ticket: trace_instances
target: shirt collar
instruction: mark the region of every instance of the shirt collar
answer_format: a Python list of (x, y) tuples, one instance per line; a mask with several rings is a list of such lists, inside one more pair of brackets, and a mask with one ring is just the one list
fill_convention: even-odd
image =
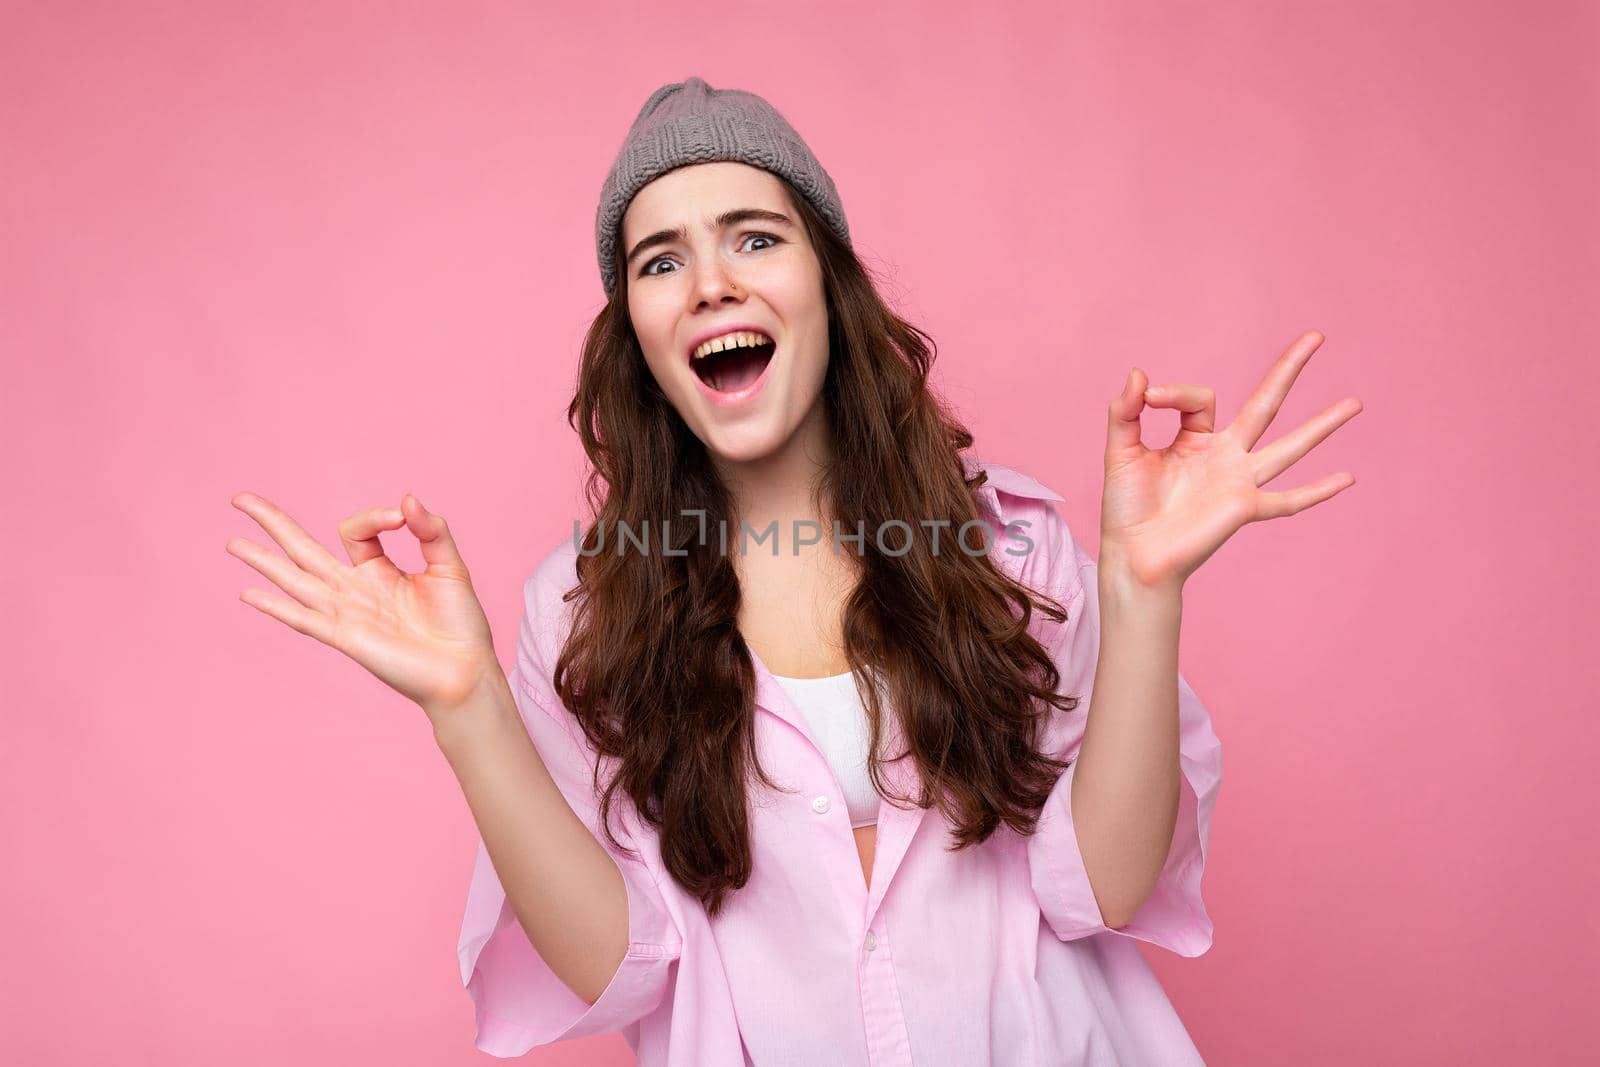
[(1002, 492), (1014, 496), (1063, 502), (1064, 498), (1038, 481), (1011, 468), (985, 461), (964, 453), (962, 459), (966, 474), (970, 478), (979, 470), (985, 471), (989, 478), (974, 493), (978, 506), (993, 520), (1002, 525), (1008, 520), (998, 496)]

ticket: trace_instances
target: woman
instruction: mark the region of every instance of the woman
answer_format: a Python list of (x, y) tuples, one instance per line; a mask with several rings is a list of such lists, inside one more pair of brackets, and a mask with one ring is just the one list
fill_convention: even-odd
[[(885, 307), (853, 252), (836, 188), (795, 131), (761, 98), (692, 79), (657, 89), (640, 112), (604, 186), (595, 232), (607, 304), (589, 332), (570, 414), (591, 460), (591, 523), (548, 553), (527, 582), (517, 653), (507, 677), (447, 524), (414, 497), (354, 514), (340, 525), (348, 568), (260, 496), (234, 498), (289, 554), (288, 562), (240, 538), (228, 546), (295, 599), (249, 590), (246, 602), (351, 656), (425, 710), (482, 833), (458, 954), (477, 1012), (478, 1048), (505, 1057), (569, 1037), (622, 1030), (644, 1064), (1179, 1064), (1201, 1059), (1133, 941), (1142, 940), (1194, 957), (1212, 944), (1200, 884), (1222, 757), (1208, 714), (1177, 668), (1182, 583), (1244, 523), (1298, 513), (1354, 483), (1346, 473), (1285, 493), (1260, 489), (1361, 409), (1351, 397), (1269, 446), (1251, 451), (1322, 336), (1308, 332), (1281, 356), (1235, 422), (1216, 432), (1214, 395), (1202, 385), (1151, 386), (1136, 367), (1109, 407), (1099, 562), (1081, 548), (1050, 502), (1062, 499), (1027, 475), (964, 454), (972, 439), (927, 389), (928, 338)], [(427, 570), (403, 575), (384, 556), (377, 535), (404, 525), (419, 539)], [(1151, 451), (1139, 441), (1144, 406), (1178, 409), (1183, 427), (1170, 447)]]

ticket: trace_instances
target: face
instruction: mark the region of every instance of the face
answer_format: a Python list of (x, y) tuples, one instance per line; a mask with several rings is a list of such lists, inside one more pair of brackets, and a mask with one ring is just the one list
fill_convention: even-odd
[[(770, 172), (738, 162), (717, 162), (677, 168), (650, 182), (634, 196), (621, 222), (629, 314), (649, 368), (672, 405), (716, 461), (725, 466), (772, 459), (822, 433), (821, 390), (829, 358), (828, 317), (820, 262), (782, 183)], [(743, 350), (724, 340), (724, 352), (692, 358), (701, 342), (730, 333), (760, 332), (774, 344)], [(769, 213), (758, 217), (736, 217), (746, 211)]]

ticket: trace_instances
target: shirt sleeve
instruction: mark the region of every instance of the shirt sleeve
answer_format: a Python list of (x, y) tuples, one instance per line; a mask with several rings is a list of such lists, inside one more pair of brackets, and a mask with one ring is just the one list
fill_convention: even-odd
[(1071, 794), (1087, 717), (1092, 711), (1092, 694), (1100, 641), (1097, 563), (1073, 538), (1064, 519), (1049, 504), (1040, 504), (1033, 515), (1043, 535), (1033, 576), (1067, 608), (1069, 619), (1056, 630), (1050, 651), (1061, 673), (1061, 693), (1080, 697), (1076, 711), (1054, 713), (1048, 747), (1052, 756), (1074, 761), (1055, 784), (1043, 808), (1035, 834), (1027, 839), (1030, 878), (1044, 917), (1061, 941), (1108, 933), (1154, 943), (1186, 957), (1202, 955), (1212, 945), (1213, 927), (1202, 900), (1201, 885), (1211, 817), (1222, 777), (1222, 750), (1205, 706), (1180, 672), (1178, 678), (1179, 741), (1181, 777), (1178, 815), (1168, 856), (1151, 894), (1126, 925), (1112, 929), (1104, 922), (1084, 865), (1074, 827)]
[[(535, 1047), (571, 1038), (621, 1030), (655, 1010), (675, 979), (682, 937), (666, 905), (655, 876), (643, 860), (616, 850), (607, 842), (600, 825), (598, 798), (590, 775), (594, 757), (579, 725), (554, 694), (534, 663), (541, 658), (530, 611), (524, 615), (518, 659), (508, 678), (527, 731), (565, 798), (617, 865), (625, 883), (628, 909), (628, 948), (615, 975), (593, 1005), (587, 1004), (550, 969), (521, 928), (480, 838), (458, 945), (462, 981), (475, 1006), (477, 1049), (502, 1057), (522, 1055)], [(635, 841), (615, 812), (611, 822), (621, 845), (638, 852)]]

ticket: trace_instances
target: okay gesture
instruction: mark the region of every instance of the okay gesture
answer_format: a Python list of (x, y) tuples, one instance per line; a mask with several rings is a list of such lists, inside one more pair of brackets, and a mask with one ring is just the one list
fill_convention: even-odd
[[(1217, 432), (1215, 395), (1211, 388), (1194, 384), (1151, 385), (1141, 369), (1134, 367), (1121, 395), (1110, 403), (1102, 507), (1100, 562), (1105, 566), (1119, 565), (1142, 586), (1175, 590), (1239, 528), (1248, 523), (1295, 514), (1335, 495), (1356, 482), (1352, 472), (1335, 473), (1308, 485), (1282, 491), (1261, 489), (1363, 409), (1354, 395), (1341, 400), (1265, 447), (1251, 451), (1266, 430), (1303, 367), (1326, 338), (1315, 330), (1305, 333), (1280, 356), (1231, 424)], [(1141, 442), (1140, 414), (1145, 407), (1178, 409), (1182, 426), (1170, 446), (1154, 451)]]

